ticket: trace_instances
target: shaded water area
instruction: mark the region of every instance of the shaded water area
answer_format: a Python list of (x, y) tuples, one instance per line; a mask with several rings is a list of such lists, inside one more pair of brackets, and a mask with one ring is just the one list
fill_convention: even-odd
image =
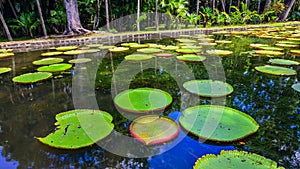
[[(269, 57), (259, 56), (241, 55), (241, 53), (251, 50), (248, 46), (252, 43), (263, 43), (274, 44), (275, 41), (248, 37), (230, 37), (216, 36), (216, 39), (232, 40), (234, 44), (225, 44), (216, 46), (215, 48), (232, 50), (234, 55), (226, 57), (219, 57), (207, 56), (207, 60), (202, 63), (184, 63), (172, 58), (158, 58), (141, 62), (134, 62), (124, 61), (124, 56), (137, 52), (133, 50), (125, 53), (110, 54), (106, 49), (97, 53), (72, 56), (60, 56), (66, 61), (78, 57), (85, 57), (92, 58), (93, 62), (75, 65), (76, 69), (64, 74), (55, 74), (52, 79), (31, 85), (22, 85), (14, 84), (11, 79), (17, 75), (30, 72), (34, 72), (37, 67), (32, 65), (32, 61), (40, 59), (42, 51), (23, 53), (17, 53), (14, 58), (0, 60), (0, 67), (13, 67), (13, 72), (0, 75), (0, 168), (156, 168), (191, 168), (198, 158), (206, 154), (218, 154), (222, 150), (238, 149), (256, 153), (273, 160), (286, 168), (300, 168), (300, 149), (299, 145), (300, 137), (299, 125), (300, 101), (300, 94), (290, 87), (296, 82), (300, 75), (288, 77), (280, 77), (259, 73), (254, 70), (255, 66), (268, 64)], [(260, 127), (257, 133), (241, 141), (225, 144), (209, 142), (203, 143), (191, 135), (185, 135), (187, 131), (181, 130), (179, 137), (169, 143), (151, 147), (158, 150), (164, 150), (168, 144), (179, 142), (174, 147), (164, 153), (144, 158), (122, 157), (96, 145), (78, 150), (59, 150), (42, 145), (34, 137), (43, 137), (54, 131), (55, 115), (59, 113), (77, 108), (91, 108), (89, 104), (83, 104), (90, 98), (95, 98), (99, 108), (110, 113), (114, 118), (115, 130), (108, 139), (104, 139), (104, 144), (112, 149), (119, 149), (126, 152), (127, 147), (122, 147), (122, 141), (117, 139), (117, 132), (130, 136), (129, 127), (131, 119), (118, 112), (113, 103), (112, 98), (116, 93), (129, 87), (129, 88), (150, 87), (161, 89), (171, 94), (174, 100), (171, 106), (161, 113), (177, 120), (183, 110), (188, 107), (200, 104), (222, 104), (241, 111), (250, 115), (259, 123)], [(224, 71), (226, 82), (233, 86), (234, 92), (222, 100), (205, 98), (199, 98), (183, 90), (181, 83), (193, 79), (218, 79), (223, 77), (219, 76)], [(171, 45), (176, 43), (174, 39), (159, 39), (146, 42)], [(81, 82), (76, 90), (72, 90), (74, 78), (80, 78), (75, 82)], [(299, 61), (299, 57), (287, 54), (283, 57)], [(82, 78), (77, 70), (88, 71)], [(95, 78), (94, 85), (90, 86), (87, 80)], [(96, 72), (89, 71), (96, 67)], [(141, 144), (137, 141), (131, 142), (135, 144)], [(294, 68), (299, 72), (299, 66)], [(148, 151), (147, 149), (137, 151)], [(73, 97), (76, 91), (76, 98)], [(208, 72), (218, 72), (213, 74)]]

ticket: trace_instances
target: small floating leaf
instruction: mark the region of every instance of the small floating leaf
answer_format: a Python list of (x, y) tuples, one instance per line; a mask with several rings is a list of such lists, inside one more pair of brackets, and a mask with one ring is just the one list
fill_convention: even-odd
[(54, 124), (58, 127), (56, 131), (43, 138), (39, 137), (36, 137), (39, 141), (43, 143), (52, 147), (63, 149), (76, 149), (89, 146), (104, 138), (109, 135), (112, 131), (114, 127), (112, 123), (113, 117), (106, 112), (99, 110), (88, 110), (81, 109), (77, 110), (73, 110), (57, 114), (55, 118), (58, 121)]
[(260, 72), (273, 75), (282, 76), (292, 76), (297, 74), (298, 73), (294, 70), (287, 68), (278, 66), (264, 65), (266, 66), (261, 66), (255, 67), (255, 71), (256, 70)]
[(37, 70), (40, 72), (59, 72), (67, 70), (71, 68), (73, 66), (70, 64), (62, 63), (60, 64), (54, 64), (52, 65), (39, 67)]
[(182, 61), (189, 62), (200, 62), (205, 60), (206, 58), (207, 57), (203, 56), (192, 54), (186, 54), (184, 55), (175, 57), (177, 58), (177, 59)]
[(11, 57), (15, 56), (14, 55), (14, 53), (0, 53), (0, 59)]
[(47, 58), (43, 59), (31, 62), (35, 65), (49, 65), (59, 63), (64, 61), (64, 59), (62, 58)]
[(292, 85), (292, 88), (298, 92), (300, 92), (300, 83), (299, 83)]
[(111, 52), (125, 52), (129, 51), (129, 48), (127, 47), (115, 47), (117, 48), (112, 48), (108, 50)]
[(192, 81), (185, 82), (183, 85), (184, 88), (191, 93), (199, 95), (205, 97), (219, 97), (228, 95), (232, 93), (234, 89), (233, 88), (230, 84), (223, 82), (219, 81), (207, 80), (190, 80)]
[(268, 50), (256, 50), (255, 53), (261, 55), (276, 56), (282, 56), (285, 54), (283, 52)]
[(207, 50), (207, 52), (206, 50), (207, 54), (215, 56), (228, 56), (233, 54), (233, 52), (232, 51), (224, 50)]
[(162, 110), (168, 106), (172, 103), (172, 98), (170, 94), (162, 90), (151, 88), (138, 88), (136, 89), (132, 89), (126, 90), (118, 94), (114, 99), (114, 103), (120, 108), (124, 110), (129, 112), (140, 113), (145, 113), (149, 112)]
[(12, 81), (16, 83), (29, 84), (42, 81), (50, 78), (51, 76), (52, 78), (52, 73), (44, 72), (37, 72), (35, 73), (29, 73), (14, 77), (12, 80)]
[(273, 64), (280, 65), (284, 65), (288, 66), (293, 65), (299, 65), (300, 63), (296, 61), (283, 59), (270, 59), (269, 62)]
[(202, 157), (197, 160), (193, 168), (194, 169), (214, 169), (221, 168), (242, 169), (285, 169), (282, 167), (278, 167), (277, 163), (274, 161), (267, 159), (264, 157), (257, 154), (254, 154), (243, 151), (239, 151), (235, 150), (229, 151), (222, 150), (220, 154), (220, 155), (209, 154)]
[(11, 68), (0, 67), (0, 74), (6, 73), (11, 71)]
[(180, 48), (182, 49), (177, 49), (176, 52), (180, 53), (189, 54), (200, 53), (201, 51), (201, 49), (196, 49), (184, 48)]
[(40, 55), (46, 57), (51, 56), (55, 56), (63, 54), (63, 52), (45, 52), (47, 53), (43, 53)]
[(125, 60), (132, 61), (139, 61), (148, 60), (153, 58), (156, 56), (149, 54), (133, 54), (125, 56)]
[(138, 49), (137, 52), (148, 54), (155, 53), (163, 52), (162, 51), (161, 49), (153, 48), (145, 48), (141, 49)]
[(68, 62), (73, 64), (86, 63), (92, 61), (92, 59), (88, 58), (76, 58), (78, 59), (73, 59), (68, 61)]
[[(255, 120), (250, 116), (244, 113), (234, 109), (228, 107), (213, 105), (201, 105), (199, 106), (191, 107), (186, 109), (183, 113), (179, 120), (181, 125), (188, 131), (195, 135), (199, 137), (205, 138), (212, 141), (217, 141), (230, 142), (242, 139), (254, 133), (258, 130), (259, 126)], [(216, 128), (212, 128), (213, 125)]]
[(136, 119), (131, 123), (130, 127), (130, 131), (133, 136), (134, 137), (141, 142), (145, 143), (146, 145), (150, 145), (163, 143), (172, 140), (178, 136), (180, 129), (178, 125), (174, 120), (167, 117), (162, 117), (155, 115), (148, 115), (146, 116), (142, 116)]
[(63, 51), (64, 52), (65, 51), (74, 50), (78, 48), (77, 46), (64, 46), (56, 48), (57, 51)]
[(86, 50), (73, 50), (67, 51), (62, 54), (67, 55), (76, 55), (90, 53), (95, 53), (100, 51), (97, 49), (88, 49)]

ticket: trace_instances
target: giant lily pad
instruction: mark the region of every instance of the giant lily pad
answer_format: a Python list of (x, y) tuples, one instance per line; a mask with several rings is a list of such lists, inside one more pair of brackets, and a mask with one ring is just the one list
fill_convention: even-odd
[(63, 54), (68, 55), (76, 55), (90, 53), (95, 53), (100, 51), (97, 49), (88, 49), (86, 50), (72, 50), (64, 52)]
[(133, 44), (135, 45), (130, 45), (130, 48), (134, 49), (147, 48), (150, 46), (147, 44)]
[(109, 49), (110, 52), (117, 52), (115, 53), (120, 52), (125, 52), (129, 51), (129, 48), (127, 47), (117, 47)]
[(178, 46), (174, 46), (168, 45), (170, 46), (165, 46), (161, 47), (161, 49), (166, 50), (176, 50), (180, 48)]
[(182, 49), (177, 49), (176, 52), (180, 53), (189, 54), (200, 53), (201, 51), (201, 49), (196, 49), (184, 48), (180, 48)]
[(74, 50), (78, 48), (77, 46), (64, 46), (56, 48), (57, 51), (63, 51), (64, 52), (65, 51)]
[(193, 168), (196, 169), (214, 169), (221, 168), (240, 169), (285, 169), (282, 167), (278, 167), (277, 163), (274, 161), (267, 159), (264, 157), (257, 154), (254, 154), (243, 151), (239, 151), (235, 150), (231, 151), (226, 151), (222, 150), (220, 154), (220, 155), (209, 154), (202, 157), (198, 159)]
[(161, 49), (153, 48), (141, 48), (143, 49), (138, 49), (137, 52), (149, 54), (154, 53), (158, 53), (163, 51)]
[(77, 110), (74, 110), (57, 114), (56, 117), (57, 122), (54, 124), (58, 127), (56, 131), (43, 138), (39, 137), (36, 137), (39, 141), (43, 143), (52, 147), (63, 149), (76, 149), (89, 146), (104, 138), (109, 135), (112, 131), (114, 127), (112, 123), (113, 117), (106, 112), (98, 110), (88, 110), (81, 109)]
[(232, 51), (224, 50), (209, 50), (205, 51), (210, 55), (217, 56), (228, 56), (233, 54), (233, 52)]
[(126, 90), (118, 94), (114, 99), (114, 101), (115, 105), (123, 110), (130, 112), (139, 113), (145, 113), (149, 112), (162, 110), (168, 106), (172, 103), (172, 98), (170, 94), (164, 91), (158, 89), (150, 88), (139, 88), (135, 89), (132, 89)]
[(10, 69), (12, 68), (1, 67), (0, 68), (0, 74), (6, 73), (12, 70)]
[(196, 43), (196, 40), (190, 39), (176, 39), (178, 42), (183, 43)]
[(276, 43), (275, 46), (277, 46), (287, 48), (296, 48), (300, 46), (296, 44), (279, 43)]
[(184, 88), (191, 93), (199, 95), (205, 97), (219, 97), (228, 95), (232, 93), (234, 89), (233, 88), (230, 84), (223, 82), (219, 81), (207, 80), (190, 80), (192, 81), (185, 82), (183, 85)]
[(55, 52), (50, 52), (42, 53), (41, 56), (45, 56), (46, 57), (51, 56), (55, 56), (63, 54), (63, 52), (59, 52), (57, 51)]
[(146, 116), (142, 116), (136, 119), (131, 123), (130, 127), (130, 131), (133, 136), (138, 140), (143, 143), (147, 145), (159, 144), (162, 143), (167, 142), (177, 137), (179, 133), (180, 129), (178, 125), (174, 120), (167, 117), (162, 117), (155, 115), (148, 115)]
[(203, 56), (192, 54), (186, 54), (184, 55), (175, 57), (177, 58), (177, 59), (182, 61), (189, 62), (200, 62), (205, 60), (206, 58), (207, 57)]
[(156, 53), (155, 56), (160, 57), (174, 57), (174, 54), (170, 53)]
[(188, 131), (195, 135), (199, 137), (205, 138), (212, 141), (216, 141), (229, 142), (239, 140), (248, 136), (254, 133), (258, 130), (259, 126), (255, 120), (250, 116), (244, 113), (234, 109), (228, 107), (213, 105), (202, 105), (198, 106), (192, 107), (186, 109), (183, 113), (179, 120), (181, 125)]
[(226, 44), (232, 44), (232, 41), (224, 40), (219, 40), (214, 42), (217, 42), (215, 43)]
[(198, 43), (199, 45), (204, 46), (216, 46), (218, 44), (216, 43), (211, 43), (202, 42)]
[(283, 59), (270, 59), (269, 62), (273, 64), (280, 65), (284, 65), (288, 66), (293, 65), (299, 65), (300, 63), (296, 61)]
[(104, 50), (115, 48), (117, 47), (115, 46), (100, 46), (99, 49)]
[(125, 56), (125, 60), (132, 61), (139, 61), (148, 60), (153, 58), (156, 56), (149, 54), (133, 54)]
[(251, 44), (248, 46), (258, 49), (260, 47), (266, 46), (265, 47), (270, 45), (266, 44)]
[(299, 83), (292, 85), (292, 88), (298, 92), (300, 92), (300, 83)]
[(276, 51), (283, 51), (284, 49), (279, 47), (265, 46), (261, 46), (256, 48), (263, 50)]
[(139, 44), (134, 42), (132, 43), (122, 43), (121, 46), (126, 47), (130, 47), (131, 45), (135, 45)]
[(78, 59), (73, 59), (68, 61), (68, 62), (73, 64), (86, 63), (92, 61), (92, 59), (88, 58), (76, 58)]
[(59, 64), (54, 64), (52, 65), (39, 67), (37, 70), (40, 72), (60, 72), (65, 71), (71, 68), (72, 66), (71, 64), (61, 63)]
[(290, 50), (290, 52), (291, 54), (300, 55), (300, 50)]
[(13, 49), (0, 49), (0, 53), (12, 53), (13, 51)]
[(52, 73), (44, 72), (37, 72), (35, 73), (29, 73), (14, 77), (12, 80), (12, 81), (16, 83), (29, 84), (42, 81), (50, 78), (51, 76), (52, 78)]
[(261, 55), (276, 56), (282, 56), (285, 54), (283, 52), (268, 50), (256, 50), (255, 53)]
[(64, 59), (62, 58), (47, 58), (43, 59), (31, 62), (35, 65), (49, 65), (59, 63), (64, 61)]
[(0, 53), (0, 59), (6, 58), (14, 56), (14, 53)]
[(277, 66), (266, 65), (264, 66), (259, 66), (255, 67), (256, 70), (260, 72), (273, 75), (282, 76), (292, 76), (297, 74), (298, 73), (294, 70), (288, 68)]

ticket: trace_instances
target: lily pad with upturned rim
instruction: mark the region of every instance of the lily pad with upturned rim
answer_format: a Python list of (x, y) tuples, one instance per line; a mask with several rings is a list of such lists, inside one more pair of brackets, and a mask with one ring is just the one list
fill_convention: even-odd
[(18, 83), (25, 84), (29, 84), (42, 81), (45, 80), (46, 80), (52, 77), (52, 73), (46, 72), (37, 72), (33, 73), (29, 73), (14, 77), (12, 80), (13, 82)]
[(181, 43), (195, 43), (198, 41), (191, 39), (187, 39), (181, 38), (183, 39), (177, 39), (175, 40)]
[(74, 50), (78, 48), (78, 46), (64, 46), (60, 47), (55, 48), (57, 49), (55, 50), (60, 51), (66, 52), (64, 51)]
[(129, 48), (127, 47), (117, 47), (109, 49), (109, 51), (114, 53), (121, 52), (125, 52), (129, 51)]
[(215, 43), (226, 44), (232, 44), (232, 41), (224, 40), (218, 40), (216, 41), (215, 42)]
[(125, 60), (132, 61), (140, 61), (149, 60), (155, 57), (154, 55), (150, 54), (133, 54), (125, 56)]
[(180, 129), (180, 128), (176, 122), (172, 119), (167, 117), (161, 117), (157, 115), (145, 115), (147, 116), (142, 116), (136, 119), (131, 123), (130, 127), (130, 131), (133, 136), (134, 137), (141, 142), (147, 145), (151, 145), (164, 143), (172, 140), (178, 136)]
[(179, 48), (181, 49), (177, 49), (176, 52), (185, 54), (189, 54), (200, 53), (201, 51), (201, 49), (197, 49), (183, 48)]
[(248, 46), (258, 49), (259, 47), (266, 46), (270, 46), (267, 44), (251, 44)]
[(221, 150), (220, 155), (208, 154), (204, 156), (203, 156), (197, 160), (193, 167), (193, 169), (216, 169), (220, 168), (243, 169), (284, 169), (283, 167), (279, 167), (276, 162), (266, 158), (257, 154), (254, 154), (243, 151), (239, 151), (235, 150), (229, 151)]
[(225, 96), (230, 94), (234, 91), (233, 87), (229, 84), (221, 81), (205, 80), (192, 80), (184, 83), (183, 86), (188, 92), (201, 96), (206, 97), (220, 97)]
[(269, 46), (260, 46), (256, 48), (259, 48), (257, 49), (272, 51), (284, 51), (284, 48)]
[(92, 53), (96, 53), (100, 51), (101, 50), (95, 49), (88, 49), (84, 50), (73, 50), (67, 51), (62, 54), (67, 55), (76, 55), (83, 54)]
[(114, 48), (116, 48), (116, 46), (108, 46), (104, 45), (104, 46), (97, 47), (102, 50), (106, 50)]
[(296, 48), (300, 46), (300, 45), (293, 44), (281, 43), (276, 43), (275, 46), (277, 46), (287, 48)]
[(295, 70), (288, 68), (278, 66), (266, 65), (264, 66), (259, 66), (255, 67), (255, 70), (259, 71), (259, 72), (273, 75), (282, 76), (293, 76), (297, 74), (297, 72)]
[(54, 124), (58, 127), (56, 131), (43, 138), (39, 137), (35, 138), (44, 144), (53, 147), (63, 149), (76, 149), (89, 146), (95, 143), (109, 135), (113, 131), (114, 125), (112, 123), (113, 117), (109, 113), (99, 110), (89, 110), (79, 109), (77, 110), (73, 110), (57, 114), (55, 118), (58, 121)]
[(44, 59), (43, 59), (31, 62), (35, 65), (49, 65), (63, 62), (65, 60), (62, 58), (46, 58)]
[(132, 89), (126, 90), (120, 93), (114, 98), (114, 102), (117, 107), (123, 110), (134, 113), (145, 113), (159, 111), (164, 109), (169, 106), (172, 102), (172, 98), (170, 94), (164, 91), (159, 89), (149, 88), (138, 88), (136, 89)]
[(126, 47), (130, 47), (132, 45), (137, 45), (138, 43), (133, 42), (131, 43), (122, 43), (121, 46)]
[(186, 130), (199, 137), (207, 139), (211, 141), (230, 142), (236, 141), (244, 138), (258, 131), (259, 126), (255, 120), (250, 116), (244, 113), (232, 108), (222, 106), (212, 105), (201, 105), (197, 106), (188, 108), (183, 112), (183, 116), (180, 117), (179, 121), (182, 127)]
[(11, 68), (1, 67), (0, 68), (0, 74), (3, 74), (11, 71)]
[(72, 64), (86, 63), (92, 61), (92, 59), (88, 58), (76, 58), (78, 59), (74, 59), (67, 61)]
[(296, 83), (298, 84), (293, 84), (292, 87), (295, 91), (300, 92), (300, 83)]
[(216, 46), (218, 44), (216, 43), (209, 43), (201, 42), (203, 43), (198, 43), (198, 45), (203, 46)]
[(300, 50), (290, 50), (290, 52), (291, 54), (300, 55)]
[(143, 49), (138, 49), (137, 52), (148, 54), (157, 53), (162, 52), (162, 50), (161, 49), (153, 48), (141, 48)]
[(255, 50), (255, 53), (259, 55), (275, 56), (283, 56), (284, 54), (284, 53), (279, 51), (265, 50)]
[(147, 48), (150, 46), (147, 44), (136, 44), (134, 45), (130, 45), (130, 48), (134, 49)]
[(207, 58), (204, 56), (192, 54), (186, 54), (184, 55), (175, 57), (177, 58), (177, 59), (182, 61), (189, 62), (201, 62), (205, 60)]
[(299, 65), (300, 63), (296, 61), (283, 59), (270, 59), (269, 61), (271, 64), (282, 65), (288, 66), (295, 65)]
[(12, 53), (13, 51), (13, 49), (0, 49), (0, 53)]
[(62, 63), (58, 64), (55, 64), (47, 66), (43, 66), (38, 68), (37, 71), (42, 72), (60, 72), (68, 70), (71, 68), (72, 68), (72, 64)]
[(0, 59), (2, 59), (12, 57), (14, 56), (14, 53), (0, 53)]
[(217, 56), (228, 56), (233, 54), (233, 52), (228, 50), (207, 50), (206, 53), (210, 55)]
[(174, 46), (168, 45), (170, 46), (162, 46), (161, 49), (166, 50), (176, 50), (180, 48), (178, 46)]
[(58, 51), (54, 52), (49, 52), (43, 53), (40, 55), (46, 57), (51, 56), (55, 56), (63, 54), (63, 52), (59, 52)]

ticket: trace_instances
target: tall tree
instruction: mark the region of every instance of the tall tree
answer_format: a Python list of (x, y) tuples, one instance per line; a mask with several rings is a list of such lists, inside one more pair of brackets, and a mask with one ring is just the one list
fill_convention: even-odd
[(43, 33), (45, 37), (47, 37), (47, 33), (44, 20), (43, 17), (41, 8), (39, 0), (36, 0), (36, 2), (39, 14), (41, 22)]
[(109, 16), (109, 7), (108, 0), (105, 0), (105, 4), (106, 14), (106, 23), (107, 25), (106, 24), (107, 27), (108, 32), (110, 29)]
[(62, 34), (67, 35), (79, 35), (89, 33), (90, 31), (82, 27), (79, 16), (78, 5), (78, 4), (77, 0), (64, 0), (66, 10), (67, 20), (67, 27), (64, 33)]
[(295, 0), (289, 0), (287, 5), (286, 6), (285, 10), (283, 11), (275, 21), (285, 21), (287, 18), (291, 9), (293, 6), (295, 2)]
[(155, 21), (156, 31), (160, 30), (159, 29), (159, 23), (158, 10), (158, 0), (155, 0)]
[(1, 11), (0, 12), (0, 19), (3, 26), (5, 32), (9, 41), (13, 41), (12, 37), (9, 30), (4, 18)]
[(266, 0), (266, 3), (265, 4), (263, 13), (267, 12), (268, 9), (271, 3), (271, 0)]
[(101, 13), (100, 12), (102, 1), (103, 0), (97, 0), (96, 5), (96, 14), (94, 18), (94, 22), (93, 27), (94, 30), (98, 28), (100, 23), (100, 17)]
[(138, 1), (137, 4), (137, 24), (136, 22), (137, 26), (137, 31), (140, 31), (140, 20), (139, 22), (140, 14), (140, 2), (142, 1), (138, 0), (136, 1)]
[(226, 12), (225, 5), (225, 0), (221, 0), (222, 8), (223, 12)]
[(261, 0), (258, 0), (257, 12), (260, 13), (260, 8)]

